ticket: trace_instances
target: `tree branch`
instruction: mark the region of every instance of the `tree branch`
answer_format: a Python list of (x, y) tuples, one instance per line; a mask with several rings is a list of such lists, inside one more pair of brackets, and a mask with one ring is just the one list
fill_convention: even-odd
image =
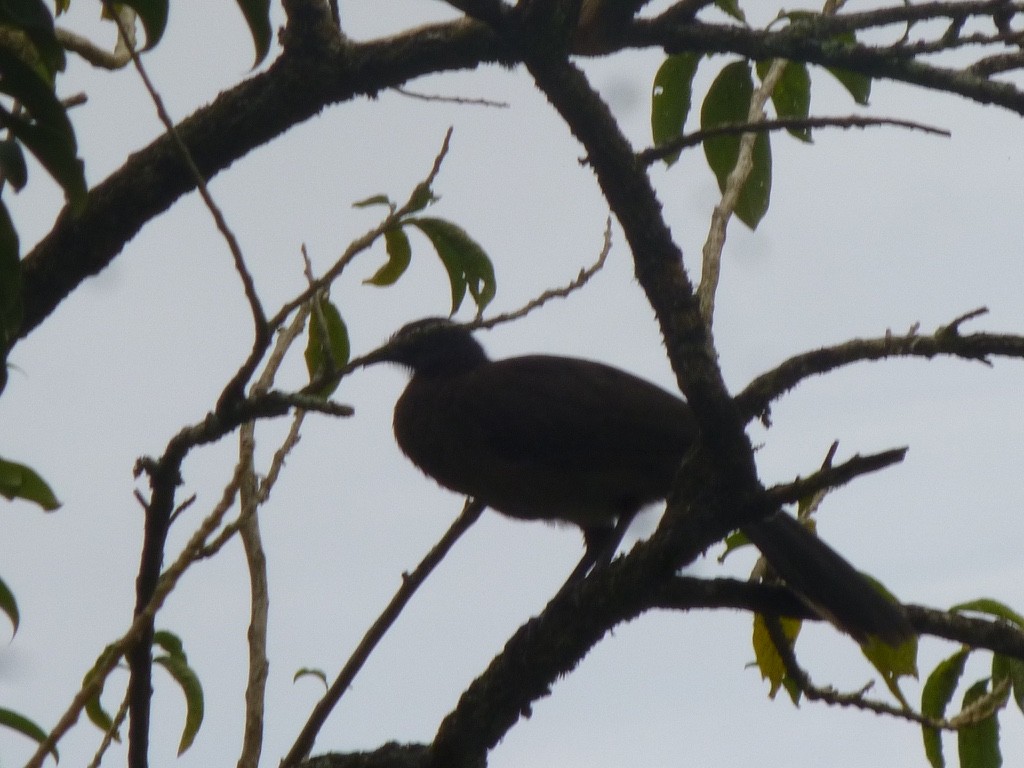
[(959, 332), (960, 324), (986, 310), (980, 310), (968, 314), (937, 330), (931, 335), (921, 336), (914, 329), (902, 336), (887, 334), (883, 337), (871, 339), (856, 339), (837, 345), (807, 352), (790, 358), (777, 367), (755, 378), (735, 399), (744, 419), (766, 418), (770, 403), (805, 379), (858, 362), (896, 357), (922, 357), (928, 359), (942, 355), (977, 361), (990, 364), (989, 358), (996, 355), (1013, 358), (1024, 358), (1024, 337), (1018, 335), (979, 333), (962, 336)]

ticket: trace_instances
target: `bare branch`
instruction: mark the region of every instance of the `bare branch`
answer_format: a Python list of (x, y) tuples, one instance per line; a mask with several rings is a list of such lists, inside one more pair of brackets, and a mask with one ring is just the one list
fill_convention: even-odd
[(468, 499), (462, 512), (434, 547), (428, 553), (412, 573), (404, 574), (402, 584), (388, 605), (367, 632), (324, 696), (317, 704), (293, 745), (281, 763), (281, 768), (291, 768), (308, 755), (320, 730), (331, 712), (340, 700), (380, 640), (393, 624), (416, 591), (459, 539), (479, 517), (485, 507), (482, 503)]
[(900, 462), (905, 458), (908, 448), (902, 447), (864, 456), (856, 455), (839, 465), (824, 467), (806, 478), (799, 478), (787, 484), (774, 486), (766, 490), (768, 502), (773, 507), (788, 503), (793, 503), (812, 494), (841, 486), (862, 475), (881, 470)]
[(960, 317), (945, 326), (938, 328), (934, 334), (922, 336), (914, 330), (903, 336), (887, 334), (883, 337), (872, 339), (857, 339), (794, 356), (775, 368), (755, 378), (736, 398), (737, 405), (746, 420), (765, 416), (770, 403), (805, 379), (857, 362), (895, 357), (922, 357), (928, 359), (940, 355), (962, 358), (990, 364), (989, 358), (996, 355), (1014, 358), (1024, 358), (1024, 340), (1023, 336), (980, 333), (963, 336), (958, 331), (963, 323), (980, 315), (987, 310), (976, 310)]
[(700, 145), (708, 139), (719, 136), (740, 134), (770, 132), (785, 130), (822, 128), (830, 127), (845, 128), (863, 128), (879, 126), (899, 127), (947, 137), (952, 135), (948, 130), (913, 121), (891, 118), (866, 117), (852, 115), (839, 117), (783, 118), (753, 122), (725, 124), (681, 135), (655, 147), (648, 148), (637, 154), (640, 161), (646, 164), (651, 164), (684, 149)]
[(520, 308), (491, 318), (485, 321), (472, 322), (469, 327), (478, 328), (492, 328), (500, 324), (521, 318), (555, 298), (566, 298), (571, 294), (585, 286), (604, 266), (612, 244), (611, 235), (611, 217), (606, 222), (603, 245), (596, 261), (588, 267), (581, 269), (577, 277), (564, 286), (547, 290)]

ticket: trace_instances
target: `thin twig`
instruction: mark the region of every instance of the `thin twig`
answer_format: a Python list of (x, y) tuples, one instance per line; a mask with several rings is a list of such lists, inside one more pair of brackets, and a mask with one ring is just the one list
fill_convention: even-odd
[(846, 461), (834, 466), (824, 466), (806, 478), (799, 478), (789, 483), (774, 486), (766, 490), (766, 504), (773, 508), (786, 503), (793, 503), (808, 496), (839, 487), (862, 475), (881, 470), (900, 462), (905, 458), (908, 448), (902, 447), (863, 456), (857, 454)]
[(458, 97), (437, 95), (438, 94), (421, 94), (402, 87), (396, 87), (393, 90), (400, 94), (409, 98), (425, 101), (459, 105), (480, 106), (505, 109), (511, 106), (508, 102), (498, 101), (481, 98)]
[[(254, 282), (237, 239), (208, 189), (206, 181), (181, 137), (164, 105), (163, 101), (149, 77), (134, 45), (128, 45), (131, 59), (153, 102), (160, 120), (179, 153), (194, 181), (202, 199), (230, 250), (248, 302), (254, 325), (254, 347), (262, 350), (269, 332), (265, 312), (259, 299)], [(129, 40), (129, 32), (119, 16), (114, 16), (123, 39)], [(244, 382), (233, 381), (234, 386), (229, 385), (228, 391), (240, 391)]]
[[(269, 667), (267, 640), (269, 613), (269, 589), (266, 559), (259, 527), (258, 509), (266, 501), (283, 465), (285, 456), (298, 443), (298, 431), (304, 419), (305, 409), (297, 408), (287, 436), (274, 455), (272, 473), (261, 484), (255, 472), (255, 421), (242, 425), (239, 434), (239, 467), (242, 474), (239, 489), (240, 513), (236, 524), (246, 557), (250, 586), (250, 618), (247, 636), (249, 659), (247, 683), (245, 693), (245, 720), (242, 747), (237, 764), (239, 768), (257, 768), (262, 750), (264, 731), (266, 689)], [(284, 331), (280, 333), (261, 374), (250, 390), (250, 396), (264, 395), (270, 390), (286, 354), (303, 330), (309, 311), (308, 303), (302, 306)]]
[(952, 718), (936, 718), (906, 707), (892, 705), (882, 701), (868, 698), (866, 694), (870, 684), (857, 691), (844, 693), (831, 688), (818, 687), (812, 682), (809, 675), (799, 664), (792, 647), (785, 637), (777, 618), (765, 615), (764, 620), (769, 635), (789, 678), (793, 681), (808, 700), (820, 701), (832, 706), (851, 707), (899, 718), (938, 730), (956, 730), (975, 725), (993, 715), (1005, 702), (1009, 689), (1009, 679), (1004, 679), (994, 686), (991, 692)]
[(290, 750), (280, 764), (280, 768), (289, 768), (297, 764), (308, 755), (322, 726), (378, 643), (392, 625), (418, 588), (446, 555), (461, 536), (478, 518), (486, 506), (482, 503), (468, 499), (462, 512), (452, 525), (411, 574), (404, 574), (402, 584), (388, 605), (367, 632), (322, 699), (317, 703)]
[(473, 328), (492, 328), (500, 324), (520, 319), (549, 301), (556, 298), (565, 298), (587, 284), (604, 266), (612, 244), (611, 233), (611, 218), (607, 217), (603, 245), (596, 261), (588, 267), (582, 268), (576, 277), (564, 286), (547, 290), (528, 302), (522, 307), (516, 310), (498, 315), (487, 320), (468, 324)]
[(676, 137), (657, 146), (646, 149), (637, 154), (639, 159), (643, 164), (651, 164), (684, 149), (700, 145), (708, 139), (720, 136), (754, 133), (762, 133), (786, 130), (823, 128), (827, 127), (848, 128), (865, 128), (879, 126), (899, 127), (947, 137), (953, 135), (948, 130), (914, 121), (892, 118), (869, 117), (853, 115), (837, 117), (782, 118), (752, 122), (723, 124)]

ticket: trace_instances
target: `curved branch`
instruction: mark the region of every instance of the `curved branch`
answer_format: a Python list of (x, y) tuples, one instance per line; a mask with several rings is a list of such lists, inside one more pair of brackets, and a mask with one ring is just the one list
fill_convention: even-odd
[(1024, 335), (980, 333), (960, 336), (958, 329), (963, 321), (977, 315), (980, 310), (960, 318), (928, 335), (919, 335), (914, 329), (902, 336), (888, 335), (872, 339), (854, 339), (844, 343), (807, 352), (790, 358), (777, 367), (755, 378), (735, 399), (744, 419), (764, 418), (771, 402), (792, 389), (803, 380), (858, 362), (896, 357), (919, 357), (930, 358), (942, 355), (989, 363), (989, 356), (1024, 358)]

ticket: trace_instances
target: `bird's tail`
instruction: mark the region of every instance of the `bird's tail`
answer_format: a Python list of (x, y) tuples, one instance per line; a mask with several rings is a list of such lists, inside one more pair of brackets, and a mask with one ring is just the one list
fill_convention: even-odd
[(868, 636), (875, 636), (894, 647), (914, 636), (914, 631), (896, 603), (883, 594), (864, 576), (836, 552), (789, 514), (780, 511), (762, 520), (744, 527), (743, 530), (781, 577), (822, 616), (862, 642)]

